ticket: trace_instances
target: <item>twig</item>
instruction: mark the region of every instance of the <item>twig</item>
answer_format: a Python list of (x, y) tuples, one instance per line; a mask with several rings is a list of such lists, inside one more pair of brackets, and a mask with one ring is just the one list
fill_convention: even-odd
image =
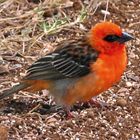
[(38, 105), (33, 108), (33, 109), (28, 112), (28, 114), (30, 114), (36, 110), (41, 106), (40, 102)]
[(107, 0), (106, 7), (106, 11), (105, 9), (106, 13), (105, 11), (104, 22), (106, 20), (108, 9), (109, 4), (109, 0)]
[(140, 21), (134, 23), (132, 23), (128, 26), (130, 27), (135, 26), (139, 24), (140, 24)]
[(24, 14), (20, 16), (15, 17), (3, 18), (0, 19), (0, 22), (11, 20), (13, 20), (29, 17), (27, 16), (31, 16), (35, 13), (32, 11), (29, 12)]

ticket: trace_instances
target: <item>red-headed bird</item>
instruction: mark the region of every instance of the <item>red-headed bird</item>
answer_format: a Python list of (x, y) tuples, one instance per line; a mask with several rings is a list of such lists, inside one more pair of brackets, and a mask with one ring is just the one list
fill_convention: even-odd
[(15, 86), (8, 90), (3, 91), (0, 95), (0, 100), (15, 93), (21, 90), (26, 89), (33, 92), (38, 91), (45, 89), (49, 90), (50, 94), (54, 97), (56, 101), (62, 105), (66, 105), (69, 106), (73, 105), (76, 101), (80, 101), (84, 102), (89, 100), (93, 97), (101, 93), (106, 90), (114, 84), (120, 80), (121, 76), (126, 69), (127, 61), (126, 48), (124, 43), (134, 38), (126, 32), (122, 32), (121, 28), (117, 25), (113, 23), (109, 22), (104, 22), (96, 24), (94, 27), (93, 26), (87, 35), (71, 41), (66, 40), (65, 42), (59, 44), (57, 49), (53, 52), (48, 54), (44, 57), (39, 59), (28, 68), (27, 74), (19, 84)]

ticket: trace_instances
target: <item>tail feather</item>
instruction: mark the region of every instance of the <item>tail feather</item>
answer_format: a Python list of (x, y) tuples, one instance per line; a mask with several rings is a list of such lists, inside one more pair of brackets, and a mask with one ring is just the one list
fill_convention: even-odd
[(21, 84), (16, 85), (9, 89), (4, 91), (0, 94), (0, 100), (1, 100), (9, 96), (13, 95), (13, 94), (18, 92), (19, 91), (28, 87), (30, 85), (23, 83), (19, 83)]

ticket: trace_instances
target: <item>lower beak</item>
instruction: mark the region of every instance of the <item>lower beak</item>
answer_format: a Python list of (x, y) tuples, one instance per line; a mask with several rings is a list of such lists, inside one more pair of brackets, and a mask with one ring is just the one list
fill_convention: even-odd
[(122, 43), (121, 44), (133, 39), (135, 38), (129, 34), (125, 32), (122, 32), (122, 36), (119, 38), (118, 42)]

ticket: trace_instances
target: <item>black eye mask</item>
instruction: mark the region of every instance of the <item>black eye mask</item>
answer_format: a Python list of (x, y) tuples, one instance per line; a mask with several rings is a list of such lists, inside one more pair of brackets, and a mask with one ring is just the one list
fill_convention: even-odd
[(108, 42), (113, 42), (119, 40), (120, 37), (116, 35), (108, 35), (103, 39)]

